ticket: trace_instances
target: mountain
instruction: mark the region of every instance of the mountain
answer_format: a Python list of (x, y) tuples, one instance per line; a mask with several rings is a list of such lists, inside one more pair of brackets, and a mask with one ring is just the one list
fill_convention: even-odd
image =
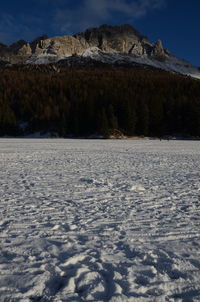
[(69, 65), (78, 64), (82, 65), (97, 62), (104, 63), (104, 64), (133, 66), (136, 64), (151, 66), (169, 71), (185, 74), (196, 78), (200, 78), (200, 69), (189, 63), (172, 55), (169, 51), (164, 48), (160, 39), (155, 43), (151, 43), (148, 39), (137, 30), (130, 25), (113, 26), (103, 25), (97, 28), (92, 28), (88, 29), (84, 32), (78, 33), (72, 36), (64, 36), (49, 38), (46, 35), (39, 37), (31, 43), (21, 40), (9, 46), (0, 43), (0, 65), (13, 64), (44, 64), (53, 63), (61, 65), (65, 64)]

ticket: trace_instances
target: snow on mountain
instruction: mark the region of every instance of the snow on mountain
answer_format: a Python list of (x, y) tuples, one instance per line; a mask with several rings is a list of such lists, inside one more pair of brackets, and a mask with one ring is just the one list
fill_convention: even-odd
[(98, 58), (98, 56), (102, 53), (100, 49), (97, 47), (91, 47), (89, 48), (88, 48), (80, 55), (84, 57)]
[(84, 64), (82, 58), (87, 58), (86, 64), (89, 63), (89, 59), (102, 63), (120, 65), (127, 64), (131, 65), (140, 64), (147, 65), (166, 70), (192, 76), (196, 78), (200, 78), (200, 71), (197, 67), (193, 66), (189, 63), (170, 54), (170, 52), (164, 48), (161, 40), (159, 40), (155, 43), (151, 43), (148, 39), (137, 30), (129, 25), (113, 26), (103, 25), (97, 28), (92, 28), (88, 29), (84, 32), (75, 34), (74, 36), (66, 36), (49, 38), (46, 36), (42, 36), (29, 43), (25, 41), (19, 41), (9, 46), (0, 44), (0, 62), (9, 62), (12, 64), (45, 64), (61, 62), (67, 58), (68, 63), (70, 64), (70, 60), (74, 61), (74, 56), (80, 59), (81, 63)]
[[(91, 59), (97, 62), (101, 62), (105, 64), (120, 65), (122, 66), (128, 63), (130, 67), (135, 65), (135, 63), (150, 66), (168, 71), (182, 74), (190, 76), (194, 78), (200, 79), (200, 70), (188, 62), (180, 59), (172, 55), (166, 58), (164, 62), (147, 56), (135, 57), (132, 55), (126, 55), (113, 52), (113, 53), (104, 52), (97, 47), (88, 47), (83, 53), (76, 57), (77, 62), (81, 62), (83, 58)], [(38, 64), (62, 63), (62, 61), (68, 60), (69, 64), (74, 58), (74, 56), (66, 56), (59, 58), (55, 55), (49, 54), (43, 54), (36, 56), (31, 56), (28, 60), (27, 58), (26, 64)]]
[(31, 56), (26, 62), (26, 64), (35, 64), (37, 65), (54, 63), (57, 59), (57, 56), (56, 55), (46, 54), (40, 54), (42, 55), (35, 56)]
[(95, 47), (93, 47), (88, 49), (81, 55), (84, 57), (88, 57), (93, 59), (94, 60), (99, 61), (105, 63), (112, 64), (119, 63), (117, 64), (129, 63), (130, 65), (134, 63), (138, 63), (139, 64), (152, 66), (156, 68), (159, 68), (168, 71), (175, 72), (186, 75), (196, 78), (200, 79), (200, 71), (199, 69), (188, 62), (171, 55), (167, 57), (164, 61), (157, 60), (154, 58), (149, 57), (145, 55), (140, 57), (135, 57), (131, 55), (126, 55), (114, 53), (110, 53), (102, 52), (99, 48)]

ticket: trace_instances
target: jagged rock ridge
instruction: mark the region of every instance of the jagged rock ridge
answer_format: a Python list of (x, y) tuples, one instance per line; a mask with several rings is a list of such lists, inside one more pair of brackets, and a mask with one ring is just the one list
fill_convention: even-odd
[(53, 55), (59, 58), (76, 54), (76, 55), (80, 55), (90, 47), (96, 47), (105, 52), (128, 54), (139, 57), (143, 55), (146, 55), (158, 57), (165, 57), (168, 53), (163, 49), (161, 41), (154, 44), (150, 43), (146, 37), (142, 35), (130, 25), (114, 26), (103, 25), (98, 28), (87, 29), (85, 32), (76, 34), (73, 36), (65, 36), (49, 38), (46, 35), (38, 38), (31, 43), (21, 40), (9, 46), (0, 43), (0, 52), (1, 60), (5, 58), (12, 63), (17, 61), (17, 58), (20, 62), (22, 60), (26, 61), (28, 57), (42, 55)]
[(110, 64), (122, 63), (133, 65), (136, 63), (149, 65), (171, 71), (179, 72), (184, 74), (188, 74), (200, 78), (200, 73), (198, 68), (196, 68), (189, 63), (172, 56), (163, 46), (161, 40), (159, 40), (155, 43), (151, 43), (148, 39), (137, 30), (130, 25), (113, 26), (103, 25), (97, 28), (92, 28), (88, 29), (84, 32), (78, 33), (72, 36), (64, 36), (49, 38), (45, 35), (38, 38), (31, 43), (21, 40), (9, 46), (0, 43), (0, 59), (1, 65), (8, 62), (11, 64), (42, 64), (58, 62), (60, 60), (67, 59), (70, 65), (70, 60), (74, 55), (79, 56), (81, 61), (83, 57), (87, 57), (97, 61)]
[(97, 47), (101, 50), (108, 53), (114, 53), (127, 54), (132, 55), (138, 57), (145, 55), (159, 57), (164, 57), (169, 54), (163, 49), (161, 41), (154, 44), (150, 43), (146, 37), (142, 35), (135, 29), (129, 25), (117, 26), (113, 26), (103, 25), (98, 28), (89, 29), (82, 33), (74, 35), (75, 39), (76, 37), (82, 44), (84, 40), (88, 43), (89, 47)]

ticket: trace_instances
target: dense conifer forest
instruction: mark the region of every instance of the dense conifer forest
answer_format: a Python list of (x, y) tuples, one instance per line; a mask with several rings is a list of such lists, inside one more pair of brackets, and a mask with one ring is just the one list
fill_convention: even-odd
[(153, 69), (136, 68), (86, 67), (78, 68), (66, 68), (57, 72), (46, 72), (30, 70), (1, 69), (0, 86), (0, 136), (21, 136), (37, 132), (43, 133), (48, 132), (57, 133), (62, 137), (77, 137), (95, 135), (101, 135), (108, 138), (112, 133), (122, 133), (128, 136), (154, 136), (158, 137), (169, 136), (200, 137), (200, 81), (184, 76)]

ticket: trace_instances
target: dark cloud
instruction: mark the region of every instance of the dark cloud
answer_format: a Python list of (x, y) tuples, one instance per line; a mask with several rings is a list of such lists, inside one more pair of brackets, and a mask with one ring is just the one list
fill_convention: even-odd
[(18, 12), (14, 13), (6, 13), (4, 12), (0, 13), (0, 41), (8, 44), (19, 39), (24, 39), (29, 41), (38, 36), (45, 33), (52, 35), (58, 34), (70, 34), (84, 29), (88, 27), (95, 26), (105, 23), (111, 24), (130, 23), (139, 18), (143, 17), (151, 11), (162, 8), (167, 0), (30, 0), (28, 5), (22, 9), (18, 6)]
[(54, 20), (54, 24), (62, 33), (73, 32), (71, 31), (81, 30), (88, 27), (97, 25), (103, 23), (107, 23), (112, 22), (116, 19), (116, 23), (121, 20), (121, 22), (131, 22), (135, 20), (144, 16), (151, 11), (162, 8), (165, 4), (166, 0), (106, 0), (100, 0), (96, 1), (92, 0), (85, 0), (79, 1), (79, 5), (72, 8), (70, 8), (70, 0), (68, 2), (69, 8), (62, 10), (58, 8)]

